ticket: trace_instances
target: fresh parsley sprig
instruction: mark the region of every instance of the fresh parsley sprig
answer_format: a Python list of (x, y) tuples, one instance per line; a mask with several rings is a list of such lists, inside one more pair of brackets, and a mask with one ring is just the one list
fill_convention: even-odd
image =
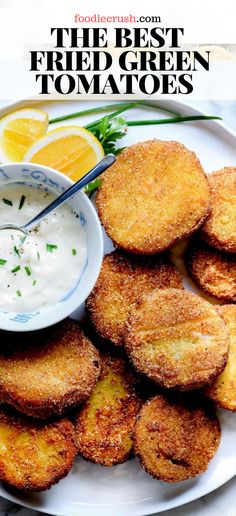
[(91, 197), (94, 192), (101, 186), (102, 181), (100, 177), (99, 177), (92, 181), (84, 188), (85, 193), (90, 197)]
[(118, 117), (110, 120), (106, 115), (99, 123), (90, 129), (90, 130), (99, 141), (103, 147), (105, 154), (111, 153), (115, 155), (120, 154), (120, 149), (116, 147), (116, 142), (121, 139), (126, 135), (127, 131), (127, 124), (124, 118)]

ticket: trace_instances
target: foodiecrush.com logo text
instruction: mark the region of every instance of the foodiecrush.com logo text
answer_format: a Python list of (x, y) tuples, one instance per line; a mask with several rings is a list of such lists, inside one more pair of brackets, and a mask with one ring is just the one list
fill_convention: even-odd
[(90, 16), (77, 13), (74, 16), (75, 23), (146, 23), (161, 23), (161, 16), (142, 16), (136, 17), (135, 15), (131, 14), (120, 16), (96, 14), (96, 13)]

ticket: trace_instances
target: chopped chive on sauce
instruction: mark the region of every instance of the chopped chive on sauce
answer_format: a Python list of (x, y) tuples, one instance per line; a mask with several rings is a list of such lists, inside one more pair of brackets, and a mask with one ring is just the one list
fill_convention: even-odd
[(75, 248), (73, 248), (72, 250), (72, 254), (74, 257), (77, 253)]
[(36, 284), (36, 280), (34, 280), (32, 284), (34, 287)]
[(20, 253), (18, 249), (14, 244), (14, 251), (19, 258), (21, 258), (21, 257)]
[(5, 265), (7, 262), (8, 261), (4, 259), (0, 259), (0, 265)]
[(26, 272), (27, 275), (30, 276), (32, 274), (30, 268), (27, 266), (24, 267), (24, 268)]
[(38, 250), (37, 253), (38, 260), (40, 260), (40, 254)]
[(57, 249), (58, 247), (57, 245), (51, 244), (46, 243), (46, 249), (47, 251), (52, 253), (54, 249)]
[(21, 268), (19, 264), (18, 266), (17, 266), (12, 269), (11, 268), (11, 273), (15, 273), (19, 271)]
[(21, 210), (25, 202), (25, 197), (26, 199), (25, 195), (22, 195), (20, 201), (19, 206), (19, 210)]
[(8, 205), (11, 206), (13, 206), (13, 204), (11, 200), (4, 198), (2, 198), (3, 202)]
[(16, 292), (17, 296), (20, 297), (22, 296), (22, 294), (20, 290), (18, 289)]
[(21, 245), (22, 243), (23, 245), (27, 237), (27, 235), (24, 235), (24, 236), (20, 238)]

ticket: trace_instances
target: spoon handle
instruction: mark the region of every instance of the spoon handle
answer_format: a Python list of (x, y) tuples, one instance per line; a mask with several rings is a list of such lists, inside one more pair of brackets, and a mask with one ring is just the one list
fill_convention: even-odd
[(94, 167), (81, 179), (74, 184), (64, 192), (51, 203), (23, 227), (26, 232), (36, 225), (43, 219), (51, 212), (63, 204), (91, 181), (92, 181), (108, 168), (114, 163), (116, 158), (113, 154), (108, 154)]

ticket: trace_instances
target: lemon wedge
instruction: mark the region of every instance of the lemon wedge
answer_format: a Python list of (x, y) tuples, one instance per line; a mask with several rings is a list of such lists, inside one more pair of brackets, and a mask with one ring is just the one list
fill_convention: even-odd
[(22, 161), (28, 148), (32, 146), (32, 144), (46, 133), (48, 125), (48, 116), (46, 112), (36, 109), (27, 109), (29, 108), (16, 111), (0, 119), (0, 161), (17, 161), (15, 162)]
[(78, 126), (64, 126), (51, 131), (34, 143), (24, 156), (23, 160), (51, 167), (64, 174), (76, 181), (85, 175), (97, 162), (101, 160), (104, 155), (104, 151), (102, 146), (95, 136), (87, 130)]

